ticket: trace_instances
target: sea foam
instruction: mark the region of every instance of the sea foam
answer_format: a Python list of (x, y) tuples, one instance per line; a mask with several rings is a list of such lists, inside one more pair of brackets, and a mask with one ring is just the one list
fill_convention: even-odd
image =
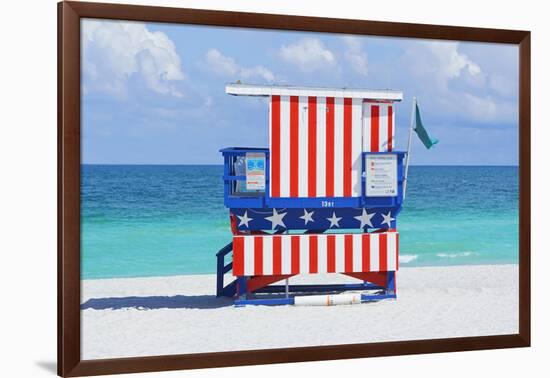
[(463, 257), (467, 257), (473, 254), (473, 252), (469, 251), (465, 252), (449, 253), (437, 253), (436, 255), (441, 258), (452, 258)]
[(399, 255), (399, 263), (409, 263), (417, 259), (418, 257), (418, 255)]

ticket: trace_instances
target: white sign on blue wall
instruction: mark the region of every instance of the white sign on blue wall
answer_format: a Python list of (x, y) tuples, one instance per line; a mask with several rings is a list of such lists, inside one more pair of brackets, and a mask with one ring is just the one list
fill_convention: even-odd
[(392, 197), (397, 196), (398, 192), (397, 173), (397, 155), (393, 154), (367, 154), (365, 161), (366, 189), (366, 197)]
[(246, 190), (252, 190), (265, 191), (265, 161), (266, 161), (264, 153), (246, 153)]

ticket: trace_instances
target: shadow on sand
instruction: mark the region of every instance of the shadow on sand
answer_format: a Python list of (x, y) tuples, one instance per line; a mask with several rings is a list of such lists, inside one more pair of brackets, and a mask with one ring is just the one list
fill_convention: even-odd
[(81, 310), (90, 309), (100, 310), (111, 309), (136, 308), (140, 310), (163, 309), (214, 309), (233, 305), (233, 299), (224, 297), (219, 298), (213, 295), (203, 295), (193, 296), (177, 295), (175, 296), (157, 296), (139, 297), (135, 296), (129, 297), (97, 298), (90, 299), (81, 305)]
[(57, 374), (57, 363), (54, 361), (36, 361), (35, 364), (44, 370), (53, 374)]

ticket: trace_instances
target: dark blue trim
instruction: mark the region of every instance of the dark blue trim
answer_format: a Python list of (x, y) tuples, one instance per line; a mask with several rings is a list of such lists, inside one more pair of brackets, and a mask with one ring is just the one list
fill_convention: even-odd
[(218, 150), (224, 155), (231, 155), (229, 154), (238, 155), (243, 155), (244, 153), (251, 152), (260, 152), (269, 153), (269, 148), (265, 148), (245, 147), (227, 147), (229, 148), (225, 148)]
[[(293, 293), (302, 292), (302, 293), (329, 292), (340, 292), (352, 290), (380, 290), (385, 289), (384, 287), (364, 282), (365, 283), (349, 284), (335, 284), (313, 285), (289, 285), (289, 291)], [(269, 285), (254, 291), (254, 293), (285, 293), (285, 285)]]
[(266, 305), (270, 306), (275, 305), (294, 305), (294, 298), (290, 297), (288, 298), (277, 298), (255, 299), (239, 299), (234, 301), (235, 307), (242, 307), (248, 305)]
[[(234, 303), (235, 307), (242, 307), (248, 305), (265, 305), (269, 306), (280, 305), (295, 305), (295, 297), (290, 297), (288, 298), (273, 298), (239, 299), (235, 300)], [(376, 301), (387, 299), (396, 299), (396, 294), (361, 294), (361, 303), (367, 302)]]
[(224, 175), (223, 178), (223, 180), (229, 181), (228, 180), (234, 181), (237, 180), (246, 180), (246, 176), (242, 176), (228, 175)]
[(361, 294), (361, 301), (364, 302), (376, 301), (386, 299), (395, 299), (398, 297), (394, 294), (376, 294), (372, 295), (366, 294)]

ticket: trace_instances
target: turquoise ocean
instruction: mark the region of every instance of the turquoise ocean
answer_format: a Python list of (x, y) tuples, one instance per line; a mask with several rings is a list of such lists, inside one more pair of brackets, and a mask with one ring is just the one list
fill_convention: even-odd
[[(222, 166), (206, 165), (82, 165), (81, 185), (82, 279), (159, 276), (215, 273), (217, 251), (231, 240), (228, 212), (223, 205)], [(407, 197), (402, 211), (398, 217), (398, 229), (400, 233), (400, 266), (427, 266), (518, 263), (518, 168), (506, 166), (412, 166), (410, 170)]]

